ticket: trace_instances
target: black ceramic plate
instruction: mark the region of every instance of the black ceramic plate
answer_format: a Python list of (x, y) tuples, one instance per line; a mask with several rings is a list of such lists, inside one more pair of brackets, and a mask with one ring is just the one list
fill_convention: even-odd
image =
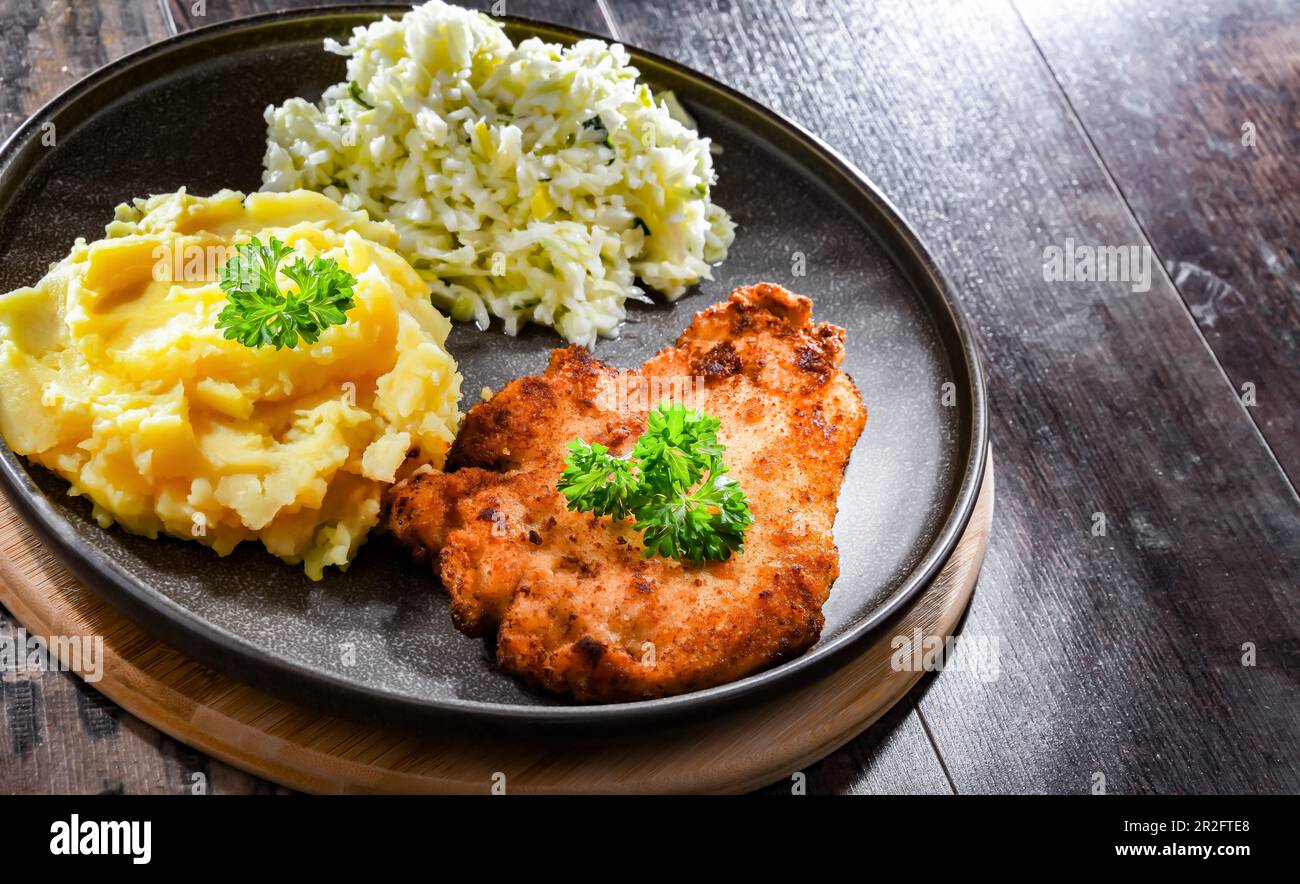
[[(169, 643), (222, 671), (285, 696), (355, 713), (405, 719), (455, 718), (459, 724), (616, 725), (711, 713), (718, 705), (791, 684), (848, 651), (924, 587), (950, 552), (972, 509), (986, 451), (984, 393), (975, 352), (943, 280), (907, 225), (865, 178), (810, 134), (726, 87), (655, 55), (630, 49), (636, 64), (653, 87), (673, 89), (721, 150), (715, 198), (740, 225), (735, 245), (715, 276), (672, 305), (637, 306), (618, 340), (599, 343), (596, 354), (619, 367), (635, 366), (679, 335), (696, 312), (752, 281), (775, 281), (815, 299), (815, 317), (847, 328), (846, 368), (861, 389), (870, 417), (847, 472), (836, 529), (842, 571), (825, 608), (826, 625), (820, 642), (802, 657), (736, 683), (665, 700), (605, 706), (581, 706), (531, 692), (494, 668), (489, 647), (456, 632), (428, 568), (412, 564), (383, 537), (370, 540), (346, 575), (334, 571), (318, 584), (249, 543), (224, 559), (195, 544), (169, 539), (151, 541), (94, 525), (86, 502), (66, 496), (66, 484), (0, 446), (0, 476), (13, 503), (71, 569), (105, 598)], [(193, 193), (259, 188), (265, 107), (295, 95), (313, 99), (344, 74), (344, 60), (321, 51), (323, 37), (340, 37), (389, 10), (371, 7), (306, 11), (257, 17), (187, 33), (128, 56), (78, 83), (29, 120), (0, 151), (0, 292), (33, 283), (81, 237), (99, 239), (116, 203), (185, 186)], [(470, 392), (543, 369), (557, 337), (533, 327), (516, 338), (459, 325), (449, 341)], [(512, 38), (534, 35), (566, 43), (587, 35), (544, 24), (506, 19)]]

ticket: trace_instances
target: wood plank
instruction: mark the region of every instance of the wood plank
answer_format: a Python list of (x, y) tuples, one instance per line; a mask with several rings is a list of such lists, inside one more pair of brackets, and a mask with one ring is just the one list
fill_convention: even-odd
[[(597, 0), (474, 0), (457, 4), (497, 14), (507, 14), (561, 24), (602, 35), (608, 35), (609, 30)], [(166, 0), (178, 30), (185, 30), (255, 13), (327, 5), (366, 5), (372, 0), (350, 0), (332, 4), (327, 0), (203, 0), (202, 5), (196, 0)], [(388, 0), (374, 5), (392, 5), (392, 0)]]
[[(208, 794), (250, 794), (285, 790), (206, 756), (162, 734), (124, 711), (72, 674), (57, 672), (6, 673), (0, 681), (0, 709), (3, 713), (3, 733), (0, 737), (0, 794), (193, 794), (197, 788)], [(8, 613), (0, 608), (0, 637), (12, 642), (19, 627)]]
[[(1000, 505), (989, 556), (963, 635), (998, 642), (999, 677), (991, 681), (960, 670), (940, 675), (918, 704), (958, 792), (1086, 792), (1100, 772), (1112, 791), (1296, 791), (1300, 786), (1297, 622), (1300, 618), (1300, 504), (1168, 279), (1155, 273), (1146, 293), (1116, 282), (1046, 282), (1045, 248), (1075, 243), (1147, 246), (1136, 220), (1097, 161), (1014, 10), (1005, 2), (874, 4), (829, 0), (759, 8), (743, 4), (703, 4), (691, 9), (613, 0), (613, 22), (626, 41), (672, 55), (745, 91), (817, 132), (867, 172), (915, 224), (950, 278), (981, 342), (992, 398), (991, 431), (1000, 452)], [(803, 280), (780, 280), (816, 297), (817, 271), (812, 261)], [(1244, 642), (1256, 646), (1256, 666), (1242, 666)]]
[[(913, 700), (909, 698), (897, 705), (878, 722), (850, 743), (804, 771), (806, 795), (841, 794), (866, 795), (931, 794), (952, 794), (952, 788), (922, 725)], [(792, 775), (761, 790), (762, 795), (792, 795), (794, 780)]]
[(0, 124), (0, 140), (10, 135), (27, 117), (71, 83), (117, 57), (169, 35), (169, 21), (158, 4), (133, 0), (102, 0), (93, 4), (71, 0), (8, 0), (0, 14)]
[(1300, 166), (1295, 161), (1298, 138), (1300, 31), (1296, 4), (1257, 0), (1116, 0), (1090, 4), (1016, 0), (1021, 15), (1198, 324), (1237, 390), (1254, 384), (1256, 405), (1249, 410), (1293, 482), (1300, 480), (1300, 411), (1295, 407), (1300, 375)]

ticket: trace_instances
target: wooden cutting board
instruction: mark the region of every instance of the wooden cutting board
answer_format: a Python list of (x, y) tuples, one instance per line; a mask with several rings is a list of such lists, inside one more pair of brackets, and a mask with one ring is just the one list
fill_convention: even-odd
[(467, 738), (450, 730), (381, 728), (284, 701), (201, 665), (152, 638), (79, 583), (55, 559), (0, 495), (0, 599), (33, 636), (103, 635), (103, 677), (92, 686), (129, 712), (178, 740), (241, 769), (292, 788), (323, 793), (387, 792), (486, 793), (576, 793), (744, 792), (790, 776), (859, 735), (905, 695), (925, 672), (894, 669), (894, 636), (951, 636), (968, 603), (985, 555), (993, 510), (994, 484), (991, 454), (980, 495), (967, 529), (939, 575), (901, 616), (857, 657), (795, 690), (701, 721), (580, 744), (521, 738)]

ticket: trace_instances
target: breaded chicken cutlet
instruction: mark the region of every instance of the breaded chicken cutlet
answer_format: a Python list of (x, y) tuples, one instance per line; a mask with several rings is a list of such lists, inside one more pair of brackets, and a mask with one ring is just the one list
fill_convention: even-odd
[[(816, 642), (824, 624), (822, 607), (838, 574), (838, 554), (832, 532), (845, 465), (866, 421), (866, 410), (851, 379), (841, 369), (845, 332), (832, 324), (811, 324), (812, 301), (770, 283), (733, 291), (728, 300), (699, 313), (678, 340), (638, 369), (622, 373), (576, 346), (554, 351), (544, 374), (518, 379), (467, 413), (444, 472), (418, 474), (395, 488), (389, 505), (388, 527), (419, 557), (430, 559), (450, 594), (453, 623), (469, 636), (494, 636), (501, 668), (541, 688), (593, 703), (647, 699), (696, 690), (735, 680), (800, 654)], [(633, 522), (570, 511), (557, 487), (569, 443), (575, 436), (625, 454), (643, 430), (656, 388), (688, 394), (687, 405), (719, 418), (726, 463), (748, 496), (755, 521), (745, 536), (744, 551), (726, 561), (693, 565), (662, 557), (645, 558)]]

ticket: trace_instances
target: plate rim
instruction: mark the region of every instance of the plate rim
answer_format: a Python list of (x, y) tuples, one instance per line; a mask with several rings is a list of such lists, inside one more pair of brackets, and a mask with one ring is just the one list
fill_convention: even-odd
[[(835, 638), (779, 665), (722, 685), (658, 699), (609, 704), (526, 705), (456, 698), (420, 698), (357, 682), (284, 657), (269, 655), (238, 635), (212, 623), (127, 572), (112, 556), (86, 543), (35, 484), (18, 457), (0, 438), (0, 486), (20, 516), (74, 575), (104, 599), (166, 643), (216, 669), (295, 702), (346, 703), (349, 712), (408, 722), (414, 719), (464, 720), (482, 726), (621, 726), (664, 721), (758, 697), (786, 684), (793, 686), (841, 660), (915, 599), (948, 559), (971, 517), (984, 473), (988, 447), (987, 390), (975, 338), (946, 276), (942, 273), (919, 234), (868, 176), (813, 132), (724, 83), (683, 64), (630, 43), (559, 24), (515, 16), (495, 16), (492, 20), (569, 40), (596, 39), (615, 44), (738, 102), (822, 157), (868, 201), (883, 223), (869, 226), (874, 237), (882, 234), (876, 227), (887, 226), (895, 241), (884, 243), (890, 258), (908, 278), (913, 289), (930, 288), (922, 303), (937, 326), (951, 325), (968, 381), (965, 394), (970, 415), (965, 460), (944, 520), (929, 548), (886, 600)], [(409, 5), (341, 5), (288, 9), (237, 18), (172, 35), (136, 50), (86, 75), (36, 110), (0, 146), (0, 187), (9, 188), (13, 161), (42, 123), (94, 88), (158, 54), (215, 39), (227, 33), (306, 20), (363, 16), (375, 19), (409, 11)], [(908, 270), (921, 270), (922, 280), (913, 279)]]

